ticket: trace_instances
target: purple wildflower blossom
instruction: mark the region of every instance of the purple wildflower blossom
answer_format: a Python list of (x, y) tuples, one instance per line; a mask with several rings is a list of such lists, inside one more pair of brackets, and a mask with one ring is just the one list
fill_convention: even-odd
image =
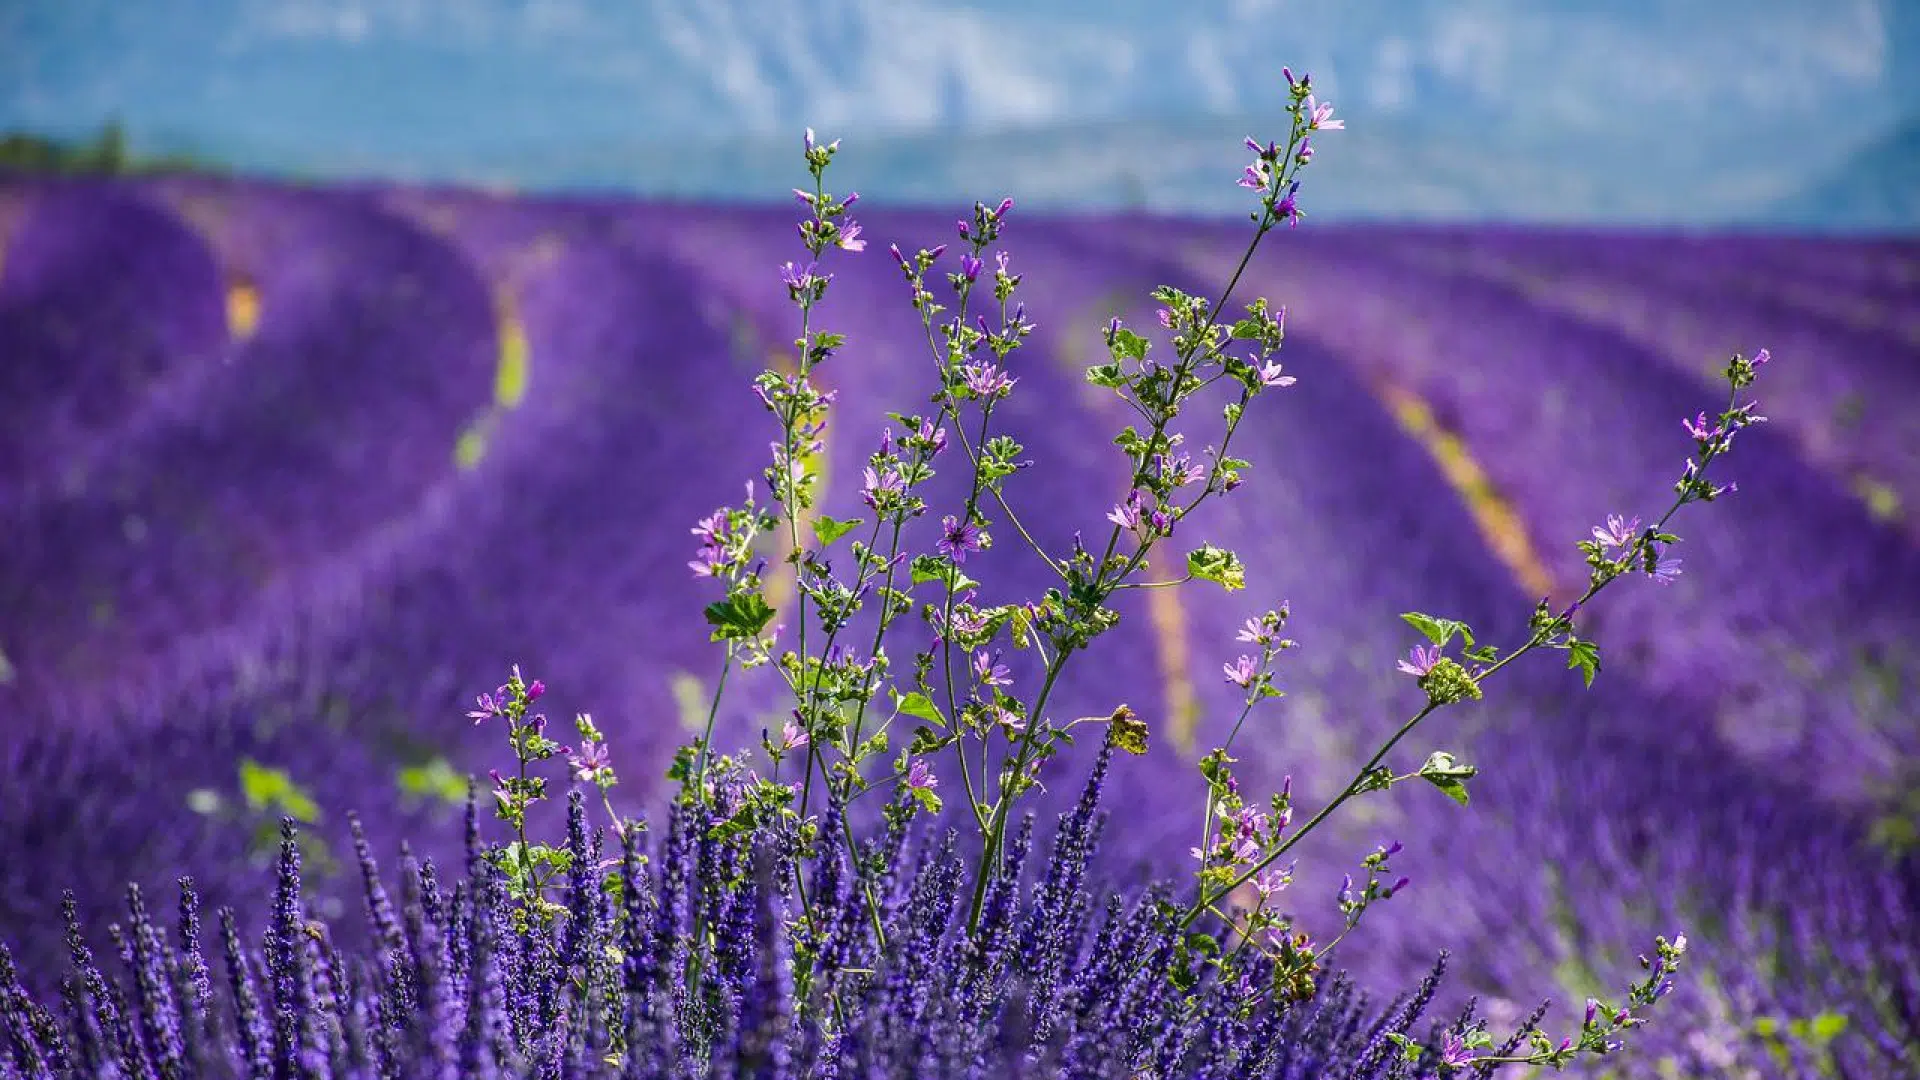
[(1243, 688), (1249, 687), (1258, 676), (1260, 665), (1258, 660), (1252, 656), (1242, 655), (1236, 661), (1223, 664), (1223, 671), (1228, 681)]
[(1008, 376), (995, 365), (990, 363), (966, 365), (964, 369), (965, 384), (970, 391), (982, 397), (997, 397), (1011, 390), (1017, 380)]
[(1617, 548), (1625, 548), (1631, 545), (1639, 535), (1641, 520), (1637, 517), (1623, 520), (1619, 515), (1609, 515), (1604, 526), (1597, 526), (1591, 531), (1594, 538), (1607, 546)]
[(931, 790), (938, 787), (938, 782), (924, 758), (915, 758), (911, 762), (905, 784), (910, 788), (918, 790)]
[(589, 742), (584, 744), (579, 753), (568, 758), (568, 763), (573, 772), (573, 779), (578, 782), (588, 782), (596, 779), (599, 773), (611, 764), (606, 744), (602, 742)]
[(1299, 184), (1296, 180), (1290, 185), (1288, 190), (1276, 206), (1276, 210), (1278, 217), (1289, 222), (1290, 227), (1297, 227), (1301, 216), (1297, 203)]
[(1674, 579), (1680, 576), (1682, 559), (1676, 557), (1658, 555), (1651, 573), (1654, 582), (1664, 585), (1671, 584)]
[(936, 545), (936, 550), (952, 559), (956, 564), (964, 562), (968, 553), (982, 550), (978, 529), (971, 520), (962, 521), (952, 515), (945, 515), (942, 522), (943, 535)]
[(782, 744), (784, 749), (791, 750), (806, 747), (810, 741), (808, 734), (795, 720), (790, 719), (785, 722), (782, 732)]
[(1307, 116), (1309, 130), (1342, 130), (1346, 127), (1344, 121), (1331, 118), (1334, 108), (1331, 103), (1319, 102), (1314, 95), (1308, 94), (1303, 112)]
[(1272, 388), (1282, 388), (1294, 385), (1297, 380), (1292, 376), (1282, 375), (1282, 365), (1278, 360), (1267, 363), (1259, 368), (1259, 380), (1262, 386)]
[(476, 708), (467, 712), (466, 716), (472, 719), (476, 725), (500, 713), (500, 706), (491, 694), (482, 693), (476, 697)]
[(1409, 653), (1407, 658), (1398, 662), (1396, 670), (1419, 678), (1427, 675), (1443, 656), (1439, 646), (1415, 646)]
[(989, 655), (984, 649), (975, 653), (973, 660), (973, 669), (979, 681), (987, 686), (1003, 686), (1010, 685), (1011, 681), (1009, 670), (1006, 666), (997, 663), (998, 654)]

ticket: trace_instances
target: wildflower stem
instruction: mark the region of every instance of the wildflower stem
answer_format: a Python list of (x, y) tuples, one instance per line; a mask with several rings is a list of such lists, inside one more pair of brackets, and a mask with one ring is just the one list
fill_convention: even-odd
[(706, 798), (704, 780), (720, 703), (731, 668), (734, 652), (730, 644), (726, 650), (721, 672), (716, 683), (715, 690), (710, 700), (708, 715), (698, 749), (693, 786), (697, 798), (704, 802)]
[[(1426, 718), (1441, 707), (1440, 703), (1431, 699), (1422, 709), (1398, 728), (1361, 768), (1345, 789), (1271, 852), (1217, 892), (1209, 895), (1200, 887), (1195, 903), (1182, 917), (1179, 926), (1184, 930), (1216, 901), (1244, 884), (1285, 854), (1347, 801), (1360, 792), (1371, 774), (1394, 748)], [(1536, 629), (1523, 645), (1483, 669), (1471, 673), (1470, 677), (1475, 684), (1481, 683), (1515, 660), (1544, 644), (1556, 634), (1570, 626), (1570, 620), (1564, 615)], [(1647, 545), (1649, 535), (1658, 532), (1689, 498), (1683, 494), (1661, 516), (1652, 528), (1643, 533), (1623, 558), (1630, 564)], [(1583, 607), (1618, 576), (1594, 580), (1572, 607)], [(1713, 459), (1714, 452), (1710, 450), (1702, 454), (1700, 469)]]

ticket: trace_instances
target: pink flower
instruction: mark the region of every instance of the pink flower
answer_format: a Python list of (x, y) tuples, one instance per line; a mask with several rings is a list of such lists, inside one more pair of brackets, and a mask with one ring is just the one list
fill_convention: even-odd
[(911, 763), (906, 780), (908, 787), (918, 790), (930, 790), (938, 786), (938, 780), (932, 773), (925, 760), (921, 758), (915, 758)]
[(1314, 95), (1309, 94), (1306, 100), (1304, 111), (1308, 119), (1308, 129), (1313, 130), (1341, 130), (1345, 128), (1344, 121), (1332, 119), (1333, 107), (1330, 103), (1320, 103)]
[(1617, 515), (1608, 515), (1604, 527), (1598, 525), (1591, 531), (1594, 538), (1606, 546), (1618, 548), (1626, 548), (1634, 542), (1640, 532), (1640, 519), (1636, 517), (1627, 520)]
[(1228, 681), (1243, 688), (1249, 687), (1259, 674), (1259, 661), (1250, 656), (1242, 655), (1234, 662), (1223, 664), (1223, 670)]
[(610, 763), (605, 743), (591, 742), (584, 745), (579, 755), (569, 758), (569, 764), (573, 770), (574, 779), (579, 782), (586, 782), (596, 779), (600, 771), (608, 767)]
[(483, 693), (476, 697), (476, 709), (468, 711), (466, 715), (473, 720), (476, 725), (493, 716), (498, 715), (500, 710), (493, 695)]
[(844, 250), (856, 253), (864, 251), (867, 242), (860, 238), (862, 227), (853, 221), (848, 221), (840, 227), (837, 242), (838, 246)]
[(1259, 380), (1262, 386), (1272, 388), (1282, 388), (1294, 385), (1297, 380), (1292, 376), (1286, 376), (1282, 374), (1282, 364), (1276, 360), (1266, 364), (1259, 369)]
[(1396, 670), (1420, 678), (1428, 674), (1441, 658), (1442, 654), (1439, 646), (1415, 646), (1409, 653), (1407, 659), (1398, 662)]
[(782, 735), (783, 743), (783, 749), (790, 750), (806, 747), (810, 741), (807, 732), (791, 719), (785, 722)]

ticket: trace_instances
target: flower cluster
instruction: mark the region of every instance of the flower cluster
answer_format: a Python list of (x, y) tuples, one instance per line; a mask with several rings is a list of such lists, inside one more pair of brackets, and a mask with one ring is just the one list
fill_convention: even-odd
[[(855, 846), (841, 841), (841, 808), (831, 804), (811, 855), (796, 857), (798, 838), (729, 828), (752, 804), (748, 779), (731, 764), (718, 764), (712, 801), (676, 805), (653, 844), (642, 829), (589, 830), (580, 793), (568, 801), (565, 896), (549, 921), (523, 922), (501, 867), (487, 857), (469, 804), (467, 874), (450, 886), (436, 866), (402, 851), (398, 897), (355, 829), (369, 937), (361, 944), (307, 910), (294, 824), (286, 822), (264, 940), (250, 945), (234, 910), (217, 911), (218, 945), (207, 942), (195, 883), (181, 879), (177, 922), (156, 919), (135, 887), (111, 959), (96, 959), (68, 905), (72, 974), (58, 1002), (44, 1005), (22, 988), (7, 950), (0, 946), (0, 1072), (35, 1080), (106, 1075), (170, 1077), (447, 1077), (918, 1076), (1283, 1076), (1328, 1069), (1362, 1080), (1401, 1075), (1381, 1025), (1407, 1026), (1422, 1019), (1441, 969), (1385, 1011), (1337, 979), (1306, 1005), (1282, 1005), (1253, 993), (1267, 971), (1258, 961), (1229, 981), (1194, 964), (1154, 890), (1095, 893), (1085, 877), (1102, 830), (1103, 754), (1043, 860), (1026, 818), (994, 880), (987, 919), (968, 930), (959, 888), (965, 867), (952, 835), (911, 838), (899, 820)], [(854, 890), (853, 865), (867, 865), (882, 888), (877, 925)], [(798, 918), (792, 880), (806, 883), (818, 920)], [(830, 1025), (803, 1021), (832, 1003), (841, 1019)], [(1466, 1040), (1477, 1028), (1443, 1024), (1443, 1038)]]

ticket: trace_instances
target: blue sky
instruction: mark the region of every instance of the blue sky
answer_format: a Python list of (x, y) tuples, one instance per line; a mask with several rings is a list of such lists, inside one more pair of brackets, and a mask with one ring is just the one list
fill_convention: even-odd
[[(1352, 183), (1360, 216), (1446, 216), (1505, 184), (1533, 184), (1534, 203), (1561, 216), (1712, 218), (1715, 207), (1763, 208), (1881, 141), (1920, 112), (1920, 6), (1903, 0), (1321, 0), (1221, 0), (1217, 3), (867, 0), (0, 0), (0, 128), (79, 135), (118, 115), (139, 149), (200, 151), (250, 168), (317, 176), (371, 175), (525, 187), (584, 186), (660, 189), (662, 157), (687, 158), (683, 192), (745, 198), (774, 183), (759, 163), (807, 124), (867, 145), (921, 146), (959, 140), (939, 153), (977, 158), (1001, 135), (1064, 132), (1117, 158), (1203, 154), (1199, 147), (1167, 146), (1167, 133), (1259, 123), (1275, 113), (1279, 63), (1309, 70), (1347, 118), (1368, 167), (1420, 174), (1421, 184)], [(1115, 176), (1123, 163), (1049, 160), (1029, 155), (1004, 167), (1009, 177), (1039, 178), (1043, 199), (1072, 203), (1072, 174)], [(1168, 207), (1203, 207), (1198, 181), (1154, 165), (1135, 169), (1133, 182)], [(946, 187), (915, 182), (923, 198), (946, 198)]]

